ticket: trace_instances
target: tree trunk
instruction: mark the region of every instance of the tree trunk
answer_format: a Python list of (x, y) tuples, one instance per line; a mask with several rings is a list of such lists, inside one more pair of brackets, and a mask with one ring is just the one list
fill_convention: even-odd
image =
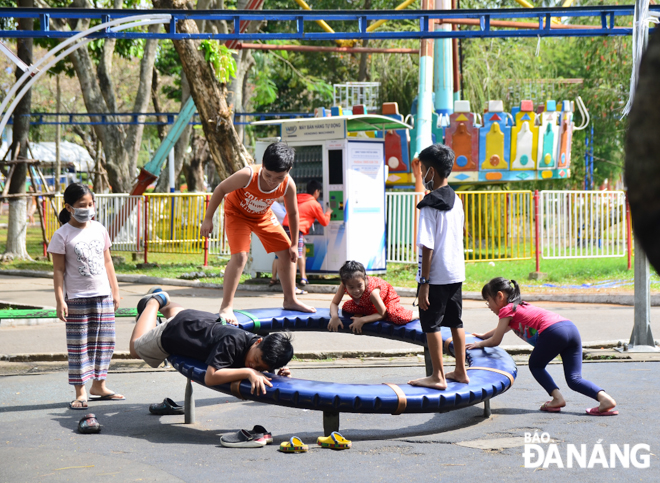
[(629, 117), (629, 124), (626, 143), (625, 178), (633, 221), (635, 235), (639, 240), (651, 263), (660, 272), (660, 198), (660, 163), (658, 163), (658, 152), (660, 152), (660, 136), (658, 136), (658, 126), (660, 122), (660, 88), (658, 82), (660, 78), (660, 36), (657, 32), (650, 36), (648, 47), (642, 59), (638, 83), (632, 108)]
[[(94, 130), (103, 146), (109, 181), (114, 193), (129, 192), (132, 187), (137, 172), (137, 162), (144, 126), (140, 124), (132, 125), (125, 129), (123, 125), (94, 125)], [(80, 84), (87, 112), (107, 113), (116, 110), (116, 94), (110, 78), (114, 41), (106, 39), (98, 69), (95, 67), (88, 50), (84, 48), (78, 49), (69, 55)], [(145, 42), (143, 57), (140, 62), (140, 79), (132, 112), (144, 112), (148, 107), (150, 96), (153, 66), (157, 48), (157, 40), (150, 39)], [(70, 7), (81, 8), (91, 8), (89, 0), (73, 0)], [(70, 26), (76, 30), (86, 30), (90, 21), (78, 21)], [(160, 25), (150, 25), (147, 30), (153, 34), (160, 29)], [(115, 0), (114, 7), (121, 7), (123, 1)], [(98, 123), (100, 118), (91, 118)], [(56, 21), (51, 25), (59, 25)]]
[[(200, 41), (191, 39), (173, 41), (190, 85), (191, 92), (199, 113), (203, 128), (216, 169), (221, 179), (224, 179), (252, 162), (251, 157), (241, 142), (234, 128), (232, 118), (233, 114), (229, 108), (226, 101), (227, 91), (225, 84), (220, 84), (216, 79), (210, 65), (205, 61), (203, 53), (199, 51)], [(182, 0), (154, 0), (154, 7), (164, 9), (186, 9), (186, 2)], [(195, 22), (191, 20), (182, 20), (177, 23), (177, 31), (181, 33), (197, 34), (198, 30)]]
[(204, 180), (204, 169), (209, 162), (211, 162), (211, 158), (207, 143), (205, 139), (198, 131), (194, 131), (192, 137), (192, 152), (187, 158), (189, 162), (186, 164), (184, 172), (189, 192), (206, 192), (206, 184)]
[[(30, 259), (26, 246), (27, 214), (26, 210), (28, 198), (10, 198), (9, 205), (7, 241), (3, 259)], [(14, 118), (12, 144), (10, 148), (11, 155), (10, 159), (28, 158), (28, 147), (30, 123), (31, 97), (31, 88), (17, 105), (14, 114)], [(11, 184), (8, 194), (24, 194), (26, 190), (27, 164), (18, 164), (15, 169), (11, 179)], [(32, 65), (33, 39), (29, 38), (17, 39), (17, 56), (28, 65)], [(33, 19), (18, 19), (18, 30), (33, 30)], [(34, 7), (33, 0), (19, 0), (18, 6), (24, 8)], [(17, 66), (15, 74), (17, 80), (22, 76), (23, 72)]]
[[(158, 95), (160, 88), (160, 80), (158, 70), (154, 67), (152, 70), (152, 74), (151, 95), (155, 113), (161, 113), (162, 111)], [(166, 135), (167, 129), (166, 123), (168, 118), (164, 115), (158, 115), (156, 118), (160, 124), (156, 125), (158, 136), (161, 142), (163, 141)]]

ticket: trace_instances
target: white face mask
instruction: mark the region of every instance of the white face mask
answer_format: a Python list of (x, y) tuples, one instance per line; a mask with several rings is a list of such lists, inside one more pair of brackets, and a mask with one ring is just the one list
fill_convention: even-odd
[(72, 215), (74, 219), (80, 223), (85, 223), (92, 220), (95, 214), (95, 210), (93, 206), (89, 208), (75, 208)]
[(430, 181), (426, 181), (426, 178), (429, 172), (432, 167), (428, 167), (427, 171), (424, 176), (423, 181), (424, 186), (427, 190), (432, 191), (434, 182), (433, 178), (432, 177)]

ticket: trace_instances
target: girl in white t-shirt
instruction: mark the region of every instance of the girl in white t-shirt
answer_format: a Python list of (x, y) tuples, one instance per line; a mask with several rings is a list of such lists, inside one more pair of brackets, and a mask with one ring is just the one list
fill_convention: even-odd
[(53, 235), (48, 248), (53, 260), (54, 284), (58, 318), (66, 323), (69, 376), (69, 383), (75, 387), (76, 397), (69, 405), (71, 409), (87, 409), (86, 382), (91, 379), (90, 400), (124, 400), (124, 396), (115, 393), (106, 387), (105, 382), (109, 365), (115, 346), (115, 312), (119, 306), (119, 290), (109, 249), (111, 244), (107, 231), (103, 225), (91, 219), (95, 216), (93, 193), (85, 184), (75, 183), (68, 186), (64, 193), (65, 208), (58, 214), (61, 226)]

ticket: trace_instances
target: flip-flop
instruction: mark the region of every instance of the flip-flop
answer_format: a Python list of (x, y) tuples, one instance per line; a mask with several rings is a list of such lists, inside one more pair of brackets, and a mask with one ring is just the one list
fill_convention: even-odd
[(121, 395), (114, 393), (110, 393), (112, 394), (107, 394), (102, 396), (90, 395), (89, 399), (93, 401), (104, 401), (108, 400), (115, 401), (122, 401), (126, 399), (123, 395)]
[(546, 401), (540, 408), (540, 410), (546, 412), (557, 413), (561, 412), (561, 408), (559, 407), (550, 407), (549, 404), (552, 401)]
[(288, 442), (282, 442), (279, 447), (278, 451), (285, 453), (302, 453), (308, 451), (308, 445), (304, 444), (301, 439), (294, 435)]
[(308, 291), (303, 290), (298, 288), (296, 288), (295, 293), (297, 295), (304, 295), (308, 294)]
[(593, 416), (615, 416), (619, 414), (620, 413), (616, 410), (612, 409), (605, 411), (600, 412), (599, 407), (593, 407), (595, 408), (590, 408), (586, 409), (586, 413)]
[(304, 286), (309, 284), (308, 279), (306, 278), (301, 278), (299, 283)]
[(317, 444), (323, 447), (337, 450), (350, 449), (352, 445), (352, 442), (343, 437), (339, 432), (332, 432), (330, 436), (317, 438)]
[(95, 434), (101, 432), (101, 426), (94, 414), (91, 413), (86, 415), (79, 421), (78, 426), (78, 431), (82, 434)]
[[(87, 400), (85, 400), (75, 399), (69, 403), (69, 408), (73, 410), (84, 410), (88, 409)], [(75, 403), (78, 402), (83, 403), (79, 406), (74, 406), (74, 402)]]
[(269, 283), (269, 287), (276, 286), (274, 285), (279, 285), (280, 283), (280, 281), (278, 280), (273, 280), (271, 279)]

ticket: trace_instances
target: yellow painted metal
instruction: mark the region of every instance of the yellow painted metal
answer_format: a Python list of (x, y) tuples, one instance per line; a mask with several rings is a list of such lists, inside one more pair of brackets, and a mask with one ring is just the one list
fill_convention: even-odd
[(489, 191), (485, 192), (467, 191), (457, 192), (463, 203), (465, 226), (464, 238), (465, 250), (465, 261), (470, 262), (487, 262), (501, 260), (516, 260), (531, 259), (534, 255), (533, 195), (531, 191)]
[[(387, 21), (385, 20), (379, 20), (375, 22), (372, 25), (367, 28), (367, 32), (372, 32), (382, 25)], [(413, 3), (414, 3), (415, 0), (406, 0), (395, 8), (395, 10), (402, 10), (406, 8)]]
[[(336, 40), (336, 43), (341, 47), (353, 47), (357, 42), (357, 40)], [(336, 33), (324, 20), (316, 20), (315, 22), (325, 31), (329, 33)], [(303, 0), (294, 0), (300, 7), (306, 10), (312, 10), (310, 6)]]
[(163, 194), (149, 194), (144, 196), (148, 199), (148, 210), (145, 221), (148, 225), (148, 252), (153, 253), (169, 253), (198, 254), (203, 252), (204, 240), (200, 234), (201, 223), (205, 215), (205, 194), (165, 193)]

